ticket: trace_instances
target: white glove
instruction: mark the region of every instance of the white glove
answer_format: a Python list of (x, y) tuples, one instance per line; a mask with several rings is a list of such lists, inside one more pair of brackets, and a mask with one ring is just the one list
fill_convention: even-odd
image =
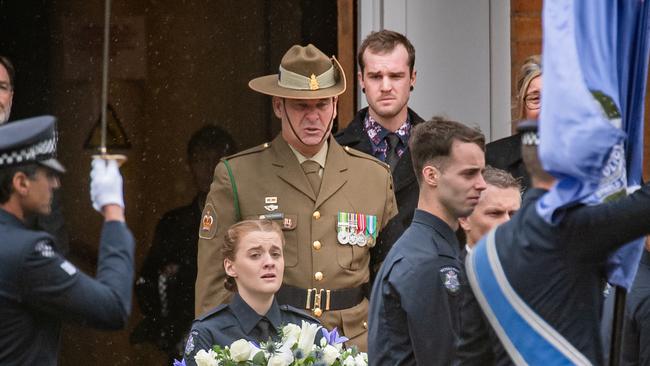
[(113, 160), (107, 160), (96, 158), (92, 160), (92, 169), (90, 175), (91, 179), (90, 188), (91, 201), (94, 209), (101, 213), (104, 206), (111, 204), (115, 204), (124, 208), (123, 191), (123, 180), (118, 167), (117, 161)]

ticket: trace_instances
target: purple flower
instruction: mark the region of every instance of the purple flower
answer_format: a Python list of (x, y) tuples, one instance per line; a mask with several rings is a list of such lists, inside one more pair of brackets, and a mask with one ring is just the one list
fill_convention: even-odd
[(325, 327), (321, 328), (323, 335), (323, 336), (327, 341), (328, 344), (333, 346), (334, 345), (339, 344), (345, 342), (349, 340), (347, 337), (339, 335), (336, 327), (330, 332), (329, 333)]
[(180, 361), (179, 361), (175, 359), (174, 360), (173, 366), (186, 366), (185, 360), (183, 359)]

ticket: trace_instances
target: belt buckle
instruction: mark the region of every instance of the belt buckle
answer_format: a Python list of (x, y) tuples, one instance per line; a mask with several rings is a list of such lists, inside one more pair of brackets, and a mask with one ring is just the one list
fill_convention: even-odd
[[(322, 303), (323, 292), (325, 292), (325, 306), (324, 310), (326, 311), (330, 310), (330, 306), (331, 290), (311, 288), (312, 289), (307, 289), (307, 296), (305, 309), (312, 310), (312, 312), (316, 317), (320, 317), (323, 314)], [(312, 308), (311, 299), (312, 292), (314, 293), (313, 310)]]

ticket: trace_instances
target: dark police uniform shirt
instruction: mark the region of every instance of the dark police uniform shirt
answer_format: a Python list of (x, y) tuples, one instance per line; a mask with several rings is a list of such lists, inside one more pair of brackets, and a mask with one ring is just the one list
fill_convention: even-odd
[(427, 212), (419, 209), (415, 211), (412, 223), (392, 248), (380, 270), (373, 286), (369, 316), (369, 364), (376, 365), (449, 365), (454, 355), (454, 347), (459, 331), (459, 308), (461, 277), (461, 264), (458, 258), (459, 246), (453, 230), (439, 218)]
[(624, 328), (622, 356), (621, 365), (629, 366), (634, 365), (650, 365), (650, 252), (644, 251), (633, 286), (627, 298)]
[(198, 318), (194, 322), (186, 345), (184, 358), (187, 365), (196, 365), (194, 358), (198, 351), (211, 349), (214, 345), (227, 346), (240, 339), (257, 342), (268, 341), (261, 335), (257, 325), (261, 320), (266, 319), (270, 324), (269, 332), (274, 340), (278, 340), (278, 333), (285, 325), (292, 323), (301, 326), (303, 320), (309, 323), (319, 324), (318, 320), (295, 308), (288, 305), (279, 305), (275, 299), (271, 307), (264, 316), (258, 314), (236, 293), (229, 304), (222, 304)]
[(537, 213), (534, 202), (547, 191), (536, 189), (530, 189), (522, 207), (510, 221), (497, 227), (495, 237), (497, 251), (505, 273), (510, 283), (519, 296), (540, 316), (597, 366), (603, 364), (603, 354), (600, 339), (599, 328), (603, 299), (602, 293), (605, 275), (605, 265), (608, 254), (634, 239), (650, 232), (650, 186), (646, 185), (629, 196), (610, 203), (592, 206), (576, 205), (565, 210), (563, 220), (556, 226), (549, 225)]
[(134, 244), (133, 237), (124, 223), (113, 221), (105, 223), (102, 231), (97, 273), (95, 280), (81, 272), (57, 252), (51, 236), (45, 232), (28, 230), (18, 218), (1, 209), (0, 211), (0, 365), (56, 365), (62, 321), (70, 321), (100, 329), (119, 329), (125, 325), (131, 308)]

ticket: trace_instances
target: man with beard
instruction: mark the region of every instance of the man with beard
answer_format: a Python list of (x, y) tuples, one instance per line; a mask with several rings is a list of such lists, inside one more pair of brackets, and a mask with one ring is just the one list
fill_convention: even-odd
[(357, 57), (359, 66), (358, 80), (369, 106), (359, 111), (352, 122), (335, 136), (339, 143), (369, 154), (390, 165), (393, 177), (398, 208), (398, 214), (381, 233), (376, 245), (371, 252), (371, 267), (375, 273), (393, 244), (410, 224), (418, 199), (418, 186), (416, 177), (412, 168), (408, 144), (411, 128), (424, 120), (407, 106), (411, 92), (416, 82), (415, 57), (415, 49), (409, 40), (402, 34), (388, 30), (370, 33), (362, 43)]

